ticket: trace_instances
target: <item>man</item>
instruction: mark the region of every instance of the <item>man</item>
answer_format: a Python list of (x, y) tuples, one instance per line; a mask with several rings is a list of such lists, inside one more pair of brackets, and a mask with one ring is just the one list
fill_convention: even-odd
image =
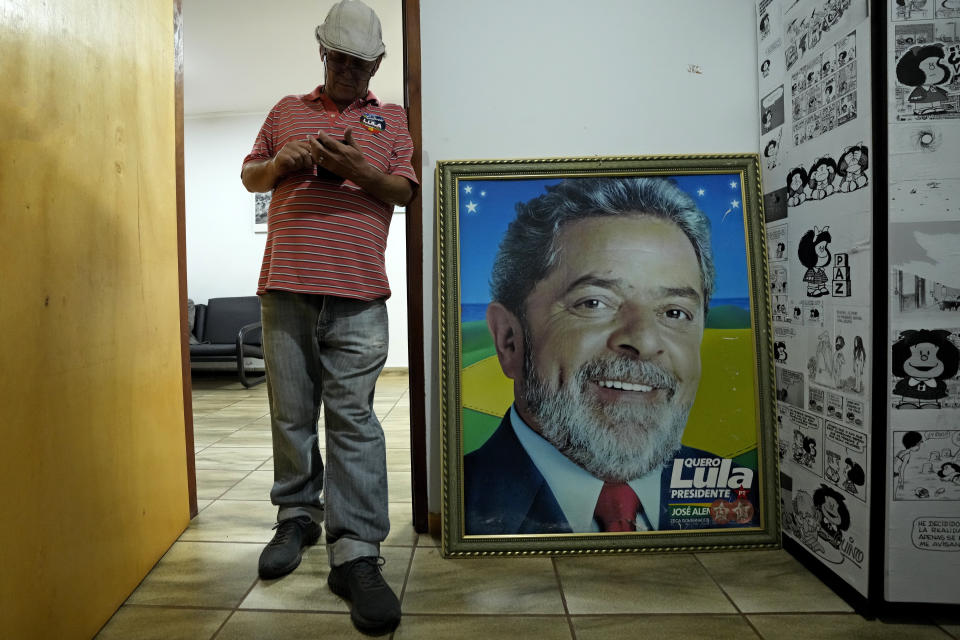
[(707, 459), (711, 455), (681, 447), (680, 442), (700, 378), (700, 345), (715, 279), (708, 219), (673, 181), (656, 178), (586, 178), (565, 180), (541, 196), (517, 206), (518, 215), (505, 233), (493, 266), (487, 321), (503, 373), (513, 380), (515, 401), (491, 439), (464, 459), (466, 534), (498, 534), (652, 530), (668, 528), (665, 493), (674, 456)]
[[(385, 300), (390, 293), (384, 266), (384, 250), (394, 204), (406, 205), (414, 196), (418, 181), (410, 163), (413, 147), (402, 107), (382, 103), (367, 88), (385, 53), (379, 20), (371, 9), (358, 0), (344, 0), (334, 5), (316, 32), (326, 82), (306, 95), (285, 97), (272, 109), (242, 167), (242, 182), (250, 192), (273, 191), (269, 212), (268, 235), (258, 289), (262, 304), (263, 338), (273, 439), (275, 479), (270, 498), (278, 507), (276, 534), (263, 551), (258, 565), (261, 578), (278, 578), (298, 567), (303, 547), (317, 543), (324, 522), (330, 567), (328, 587), (351, 603), (351, 617), (357, 628), (369, 633), (389, 632), (400, 622), (400, 603), (379, 572), (379, 546), (389, 531), (384, 433), (373, 410), (374, 385), (387, 356), (388, 333)], [(323, 406), (327, 456), (326, 469), (319, 453), (317, 421)]]

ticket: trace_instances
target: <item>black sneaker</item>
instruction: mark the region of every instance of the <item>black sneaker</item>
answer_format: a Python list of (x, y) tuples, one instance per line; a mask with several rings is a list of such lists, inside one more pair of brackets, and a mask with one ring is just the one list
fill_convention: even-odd
[(359, 631), (373, 635), (381, 635), (393, 631), (399, 624), (401, 617), (400, 604), (396, 596), (382, 576), (380, 568), (384, 562), (382, 558), (370, 556), (356, 559), (339, 566), (331, 568), (328, 578), (328, 585), (335, 594), (351, 603), (351, 620)]
[(301, 516), (283, 520), (275, 525), (276, 533), (272, 539), (263, 550), (260, 556), (258, 569), (260, 577), (266, 579), (275, 579), (290, 573), (300, 564), (303, 548), (313, 545), (318, 541), (321, 531), (320, 525), (311, 521), (308, 516)]

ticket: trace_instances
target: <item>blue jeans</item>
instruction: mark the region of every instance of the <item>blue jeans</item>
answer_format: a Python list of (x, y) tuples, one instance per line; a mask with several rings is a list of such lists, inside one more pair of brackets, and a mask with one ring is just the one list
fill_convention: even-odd
[[(275, 478), (270, 500), (278, 507), (278, 521), (305, 515), (317, 522), (325, 521), (329, 562), (334, 567), (359, 557), (379, 555), (379, 546), (389, 531), (385, 436), (373, 409), (375, 383), (385, 363), (388, 346), (388, 327), (385, 301), (369, 302), (344, 298), (274, 291), (261, 295), (264, 354), (271, 419)], [(317, 425), (322, 405), (324, 412), (327, 462), (325, 467), (319, 451)]]

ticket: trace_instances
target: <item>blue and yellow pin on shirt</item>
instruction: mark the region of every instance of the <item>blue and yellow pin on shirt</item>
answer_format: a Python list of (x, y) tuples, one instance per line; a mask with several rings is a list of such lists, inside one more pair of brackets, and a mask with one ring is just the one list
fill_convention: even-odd
[(368, 131), (375, 132), (383, 132), (386, 128), (385, 119), (381, 116), (367, 113), (363, 113), (361, 119), (362, 124)]

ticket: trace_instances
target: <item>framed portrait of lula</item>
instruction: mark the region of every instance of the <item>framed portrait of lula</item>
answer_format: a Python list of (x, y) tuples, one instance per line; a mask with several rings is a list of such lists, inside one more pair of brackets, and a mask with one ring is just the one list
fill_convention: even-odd
[(780, 540), (774, 378), (768, 282), (758, 156), (732, 155), (441, 161), (437, 167), (438, 260), (441, 368), (443, 506), (442, 549), (446, 556), (640, 552), (776, 547)]

